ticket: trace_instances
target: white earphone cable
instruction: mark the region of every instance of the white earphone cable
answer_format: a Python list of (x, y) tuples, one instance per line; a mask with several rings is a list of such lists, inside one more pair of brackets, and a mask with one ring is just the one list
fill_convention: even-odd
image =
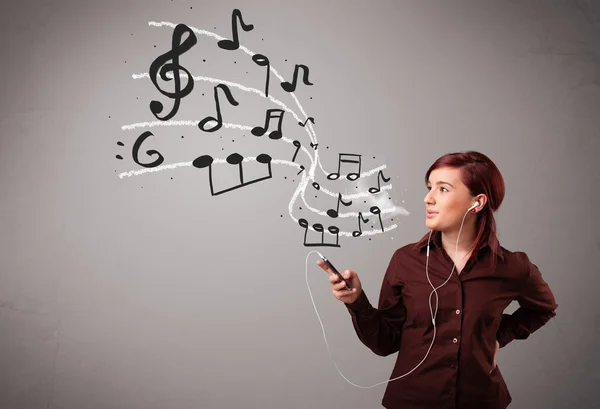
[[(429, 296), (429, 307), (432, 318), (433, 328), (434, 329), (433, 338), (425, 356), (412, 370), (395, 378), (380, 382), (370, 386), (363, 386), (355, 384), (345, 377), (343, 373), (340, 370), (332, 354), (328, 344), (324, 327), (313, 298), (308, 279), (308, 258), (311, 253), (315, 252), (321, 254), (315, 250), (308, 252), (306, 259), (306, 275), (305, 273), (306, 282), (311, 300), (321, 326), (326, 346), (329, 354), (338, 372), (347, 382), (356, 387), (361, 388), (370, 388), (399, 379), (411, 373), (423, 363), (427, 357), (434, 343), (436, 335), (436, 329), (435, 318), (437, 314), (439, 297), (438, 298), (437, 290), (447, 283), (450, 279), (457, 264), (454, 263), (450, 274), (444, 283), (437, 287), (434, 287), (428, 275), (429, 247), (432, 231), (430, 231), (427, 246), (426, 271), (426, 275), (430, 285), (433, 289)], [(458, 242), (465, 218), (468, 213), (473, 207), (467, 210), (467, 211), (463, 217), (457, 238), (456, 245), (456, 253), (458, 253)], [(431, 305), (431, 297), (434, 292), (436, 295), (436, 303), (435, 314), (432, 310)]]

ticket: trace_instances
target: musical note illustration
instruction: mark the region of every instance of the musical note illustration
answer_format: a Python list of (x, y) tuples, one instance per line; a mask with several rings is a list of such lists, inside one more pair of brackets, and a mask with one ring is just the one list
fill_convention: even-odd
[(296, 148), (296, 150), (293, 156), (292, 161), (293, 162), (295, 162), (295, 159), (300, 148), (301, 148), (301, 144), (300, 141), (296, 140), (295, 139), (292, 143)]
[(244, 181), (243, 170), (243, 156), (237, 153), (231, 153), (226, 159), (227, 163), (239, 166), (240, 178), (240, 184), (234, 186), (217, 192), (214, 192), (212, 176), (212, 170), (213, 158), (209, 155), (203, 155), (195, 159), (192, 163), (193, 167), (200, 168), (209, 167), (209, 182), (211, 191), (211, 195), (215, 196), (261, 181), (272, 178), (272, 172), (271, 165), (272, 157), (266, 154), (259, 154), (256, 159), (260, 163), (268, 165), (268, 175), (263, 177), (248, 181)]
[(305, 169), (306, 168), (302, 165), (299, 166), (301, 170), (296, 174), (298, 175), (304, 171)]
[(239, 9), (234, 9), (232, 15), (232, 27), (233, 41), (228, 39), (220, 40), (217, 44), (221, 49), (230, 50), (237, 50), (239, 47), (238, 29), (237, 28), (236, 19), (240, 24), (242, 29), (247, 32), (253, 30), (254, 26), (251, 24), (244, 24), (241, 13)]
[(382, 223), (381, 212), (380, 208), (378, 206), (374, 206), (370, 208), (371, 213), (378, 215), (379, 220), (382, 232), (382, 233), (384, 232), (384, 228)]
[(313, 144), (311, 141), (310, 146), (314, 148), (314, 150), (317, 150), (318, 144), (319, 143)]
[[(149, 77), (159, 92), (168, 97), (175, 100), (172, 110), (162, 118), (158, 116), (163, 110), (163, 104), (159, 101), (153, 99), (150, 103), (150, 109), (156, 118), (160, 120), (166, 121), (172, 118), (178, 111), (180, 105), (181, 99), (190, 94), (194, 87), (194, 82), (193, 77), (187, 69), (179, 64), (179, 57), (193, 47), (197, 42), (196, 34), (185, 24), (178, 24), (173, 31), (171, 50), (157, 57), (152, 63), (149, 69)], [(167, 77), (167, 73), (172, 73), (172, 78), (174, 81), (174, 92), (165, 91), (158, 84), (157, 78), (159, 74), (163, 81), (169, 81), (172, 79)], [(180, 71), (187, 73), (187, 82), (184, 88), (181, 87)], [(181, 43), (181, 39), (184, 33), (188, 33), (188, 37)]]
[(333, 218), (337, 218), (339, 214), (339, 209), (340, 203), (341, 203), (346, 206), (350, 206), (352, 203), (352, 201), (345, 202), (342, 200), (342, 196), (340, 192), (338, 195), (337, 206), (335, 210), (331, 209), (327, 210), (327, 214), (331, 217)]
[[(217, 114), (217, 118), (212, 117), (208, 115), (204, 120), (200, 121), (198, 125), (200, 129), (206, 132), (214, 132), (222, 127), (222, 118), (220, 105), (218, 93), (218, 88), (222, 89), (229, 103), (234, 106), (238, 106), (239, 104), (234, 98), (228, 86), (224, 84), (219, 84), (214, 87), (214, 98), (216, 106)], [(204, 126), (210, 121), (216, 121), (217, 125), (209, 129)]]
[(260, 136), (264, 135), (269, 127), (270, 121), (273, 118), (278, 119), (277, 129), (269, 133), (269, 138), (275, 140), (282, 138), (282, 132), (281, 130), (282, 122), (285, 111), (281, 109), (268, 109), (266, 112), (266, 116), (265, 123), (264, 127), (257, 126), (252, 129), (251, 133), (256, 136)]
[(281, 83), (281, 87), (287, 92), (291, 92), (295, 91), (297, 83), (298, 72), (300, 68), (303, 70), (303, 83), (307, 85), (313, 85), (313, 83), (309, 82), (308, 76), (309, 74), (309, 69), (307, 66), (300, 64), (296, 64), (294, 71), (293, 77), (293, 81), (291, 84), (286, 81)]
[[(327, 179), (332, 180), (337, 180), (340, 175), (340, 171), (341, 163), (358, 163), (358, 172), (354, 173), (348, 173), (346, 177), (349, 180), (354, 181), (360, 177), (361, 161), (361, 155), (354, 154), (340, 153), (338, 163), (338, 172), (327, 175)], [(358, 157), (358, 160), (352, 159), (342, 159), (346, 156), (351, 157)]]
[(358, 218), (358, 231), (353, 231), (352, 234), (353, 237), (358, 237), (362, 235), (361, 223), (361, 219), (363, 223), (368, 223), (369, 221), (369, 220), (364, 218), (361, 211), (360, 213), (359, 211)]
[(146, 154), (150, 156), (157, 154), (158, 158), (154, 161), (150, 163), (146, 164), (140, 162), (138, 158), (138, 153), (140, 149), (143, 142), (150, 136), (154, 136), (150, 131), (146, 131), (139, 136), (135, 142), (133, 146), (132, 151), (133, 160), (139, 165), (148, 168), (156, 167), (163, 163), (164, 159), (163, 155), (158, 152), (159, 151), (153, 150), (147, 150)]
[(316, 190), (320, 190), (320, 186), (317, 182), (313, 182), (312, 185)]
[(322, 224), (317, 223), (313, 224), (313, 229), (321, 234), (321, 243), (316, 242), (314, 243), (307, 243), (307, 235), (309, 223), (306, 219), (300, 218), (298, 221), (299, 225), (305, 229), (304, 236), (304, 246), (309, 247), (317, 246), (332, 247), (342, 247), (338, 244), (339, 240), (339, 228), (336, 226), (329, 226), (328, 229), (329, 232), (336, 235), (336, 243), (325, 243), (324, 234), (324, 229)]
[(300, 122), (298, 122), (299, 125), (303, 127), (305, 127), (307, 122), (310, 120), (314, 125), (315, 123), (314, 118), (312, 117), (308, 117), (305, 121), (304, 123)]
[(383, 181), (387, 183), (390, 179), (391, 178), (387, 178), (387, 180), (383, 174), (382, 170), (380, 170), (378, 174), (378, 179), (377, 177), (378, 184), (377, 188), (372, 187), (368, 189), (369, 192), (373, 194), (379, 193), (380, 191), (380, 176), (383, 180)]
[(267, 98), (268, 96), (269, 85), (270, 79), (270, 63), (269, 59), (265, 56), (260, 54), (253, 54), (252, 59), (257, 65), (261, 66), (265, 66), (267, 67), (266, 74), (265, 95)]

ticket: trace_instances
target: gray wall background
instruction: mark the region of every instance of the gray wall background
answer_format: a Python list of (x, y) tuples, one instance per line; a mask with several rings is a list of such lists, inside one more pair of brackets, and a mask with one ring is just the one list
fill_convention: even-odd
[[(288, 204), (300, 180), (295, 167), (273, 164), (273, 178), (218, 196), (210, 196), (207, 172), (189, 167), (119, 178), (120, 173), (141, 168), (131, 160), (131, 146), (143, 129), (154, 132), (139, 155), (147, 162), (146, 149), (158, 149), (169, 163), (190, 161), (203, 153), (222, 158), (235, 151), (250, 157), (266, 151), (275, 159), (291, 160), (293, 146), (231, 128), (208, 134), (192, 126), (123, 130), (123, 125), (155, 120), (148, 107), (153, 98), (173, 107), (147, 79), (134, 80), (131, 74), (147, 72), (152, 61), (170, 48), (172, 29), (148, 26), (149, 21), (181, 22), (231, 38), (231, 12), (237, 7), (255, 30), (240, 33), (241, 44), (268, 57), (280, 74), (290, 81), (295, 63), (309, 65), (312, 87), (299, 86), (295, 94), (309, 116), (315, 117), (321, 164), (329, 171), (335, 171), (339, 152), (363, 154), (363, 172), (385, 164), (392, 188), (377, 205), (400, 209), (384, 218), (384, 225), (398, 224), (396, 229), (360, 238), (340, 237), (341, 248), (318, 248), (340, 269), (356, 269), (371, 300), (377, 302), (382, 276), (394, 250), (425, 235), (423, 174), (434, 160), (445, 152), (474, 149), (489, 155), (501, 169), (507, 185), (506, 198), (497, 215), (501, 244), (510, 249), (528, 252), (555, 293), (559, 307), (557, 317), (525, 341), (516, 341), (500, 351), (498, 361), (513, 397), (512, 408), (593, 408), (599, 380), (597, 277), (599, 188), (600, 6), (590, 1), (256, 1), (252, 2), (130, 1), (35, 1), (3, 2), (1, 19), (0, 180), (0, 408), (104, 409), (167, 408), (379, 408), (385, 384), (368, 390), (353, 387), (339, 375), (330, 359), (305, 281), (307, 248), (302, 245), (303, 231), (288, 213)], [(308, 279), (332, 352), (343, 373), (356, 384), (371, 385), (388, 379), (396, 356), (378, 358), (358, 341), (345, 308), (332, 296), (326, 274), (317, 267), (315, 252), (308, 258)], [(198, 35), (198, 44), (180, 59), (193, 74), (223, 79), (263, 90), (265, 71), (241, 51), (218, 50), (215, 39)], [(251, 126), (263, 124), (265, 108), (278, 108), (255, 94), (232, 90), (241, 105), (232, 108), (221, 94), (224, 122)], [(200, 120), (215, 113), (212, 83), (198, 81), (174, 120)], [(317, 167), (316, 180), (331, 191), (358, 192), (376, 184), (376, 174), (358, 183), (328, 181)], [(335, 205), (335, 199), (316, 192), (308, 184), (306, 202), (321, 212)], [(283, 135), (308, 145), (307, 134), (287, 115)], [(271, 74), (270, 93), (298, 113), (294, 102)], [(298, 200), (292, 214), (328, 225), (331, 219), (313, 214)], [(355, 219), (337, 219), (343, 232), (356, 229)], [(350, 211), (365, 211), (376, 202), (357, 200)], [(219, 186), (226, 186), (230, 181), (223, 166)], [(297, 162), (310, 164), (301, 151)]]

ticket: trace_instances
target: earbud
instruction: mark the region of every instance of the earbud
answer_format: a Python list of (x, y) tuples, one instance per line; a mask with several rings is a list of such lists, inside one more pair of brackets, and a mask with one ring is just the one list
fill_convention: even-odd
[(467, 210), (470, 211), (480, 205), (479, 201), (477, 201)]

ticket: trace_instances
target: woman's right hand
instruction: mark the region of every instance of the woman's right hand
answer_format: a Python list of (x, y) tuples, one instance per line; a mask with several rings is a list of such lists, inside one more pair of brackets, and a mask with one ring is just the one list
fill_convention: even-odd
[(333, 295), (339, 300), (347, 304), (355, 302), (363, 289), (357, 273), (351, 270), (346, 270), (341, 273), (350, 286), (352, 290), (346, 290), (346, 285), (329, 267), (323, 260), (318, 260), (317, 263), (321, 268), (330, 274), (329, 281), (331, 283)]

